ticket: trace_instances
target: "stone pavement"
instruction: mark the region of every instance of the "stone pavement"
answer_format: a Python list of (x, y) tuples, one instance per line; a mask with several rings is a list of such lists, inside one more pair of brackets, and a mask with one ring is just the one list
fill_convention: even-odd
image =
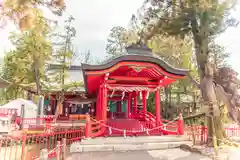
[(217, 149), (217, 155), (212, 147), (208, 147), (203, 145), (199, 146), (184, 145), (186, 144), (182, 145), (181, 144), (180, 148), (185, 151), (189, 151), (193, 153), (197, 153), (208, 157), (212, 157), (212, 159), (221, 160), (238, 160), (240, 156), (240, 148), (233, 147), (227, 146), (222, 146)]
[(92, 152), (78, 153), (72, 154), (71, 158), (66, 159), (68, 160), (77, 160), (81, 159), (88, 160), (133, 160), (210, 160), (210, 158), (194, 153), (192, 153), (180, 150), (181, 149), (166, 149), (168, 150), (164, 150), (140, 151), (135, 151), (115, 152)]
[(101, 137), (96, 138), (87, 140), (82, 140), (81, 142), (77, 142), (73, 143), (70, 147), (70, 152), (72, 153), (87, 152), (92, 152), (96, 151), (100, 152), (107, 151), (126, 151), (133, 150), (131, 151), (138, 150), (160, 150), (173, 148), (177, 148), (182, 144), (186, 144), (190, 145), (193, 143), (186, 138), (187, 137), (181, 136), (141, 136), (139, 137), (125, 137), (127, 138), (121, 137), (109, 137), (105, 138)]

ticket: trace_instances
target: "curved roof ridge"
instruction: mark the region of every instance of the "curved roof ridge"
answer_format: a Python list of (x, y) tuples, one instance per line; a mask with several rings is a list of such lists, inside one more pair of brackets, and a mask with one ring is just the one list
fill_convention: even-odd
[(137, 54), (122, 54), (110, 58), (108, 59), (103, 63), (96, 65), (91, 65), (82, 63), (81, 65), (83, 70), (103, 70), (111, 67), (122, 61), (131, 61), (144, 62), (148, 62), (153, 63), (159, 66), (165, 70), (166, 71), (173, 74), (179, 75), (186, 76), (189, 71), (189, 69), (184, 69), (176, 68), (170, 64), (166, 62), (160, 57), (156, 55), (152, 54), (153, 55)]

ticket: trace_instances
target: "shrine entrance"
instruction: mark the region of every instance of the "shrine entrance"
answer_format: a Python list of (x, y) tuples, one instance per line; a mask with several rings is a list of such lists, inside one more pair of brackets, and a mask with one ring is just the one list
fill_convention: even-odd
[(116, 101), (118, 100), (112, 101), (114, 100), (109, 100), (108, 105), (108, 110), (107, 117), (111, 119), (122, 118), (126, 118), (127, 102), (126, 100), (122, 100)]
[[(96, 115), (95, 120), (101, 122), (101, 128), (98, 132), (102, 135), (113, 135), (115, 132), (120, 134), (124, 133), (126, 134), (135, 133), (142, 133), (148, 130), (154, 131), (154, 129), (158, 129), (155, 133), (162, 134), (183, 134), (183, 128), (180, 129), (178, 125), (178, 121), (175, 122), (176, 126), (175, 130), (168, 130), (164, 128), (164, 124), (166, 121), (161, 119), (160, 92), (161, 88), (175, 82), (176, 80), (184, 78), (187, 74), (189, 70), (183, 70), (174, 68), (159, 58), (153, 55), (151, 49), (142, 46), (133, 45), (127, 48), (128, 54), (109, 60), (104, 64), (100, 65), (94, 65), (82, 64), (83, 71), (86, 91), (89, 96), (96, 96), (97, 98)], [(155, 115), (147, 111), (147, 98), (151, 92), (155, 95)]]

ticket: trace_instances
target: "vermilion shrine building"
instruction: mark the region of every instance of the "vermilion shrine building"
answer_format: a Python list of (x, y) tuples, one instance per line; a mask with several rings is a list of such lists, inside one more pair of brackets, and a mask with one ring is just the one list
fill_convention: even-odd
[[(152, 50), (143, 46), (133, 45), (126, 48), (127, 53), (110, 59), (99, 65), (82, 64), (81, 67), (75, 67), (76, 70), (82, 70), (85, 91), (76, 91), (72, 94), (65, 93), (66, 98), (64, 102), (62, 115), (59, 116), (63, 119), (79, 119), (84, 114), (90, 114), (91, 118), (86, 121), (92, 123), (85, 129), (97, 130), (89, 132), (92, 137), (104, 134), (113, 135), (122, 134), (122, 129), (127, 134), (132, 131), (136, 133), (147, 130), (152, 131), (156, 128), (158, 129), (155, 133), (168, 134), (182, 134), (183, 130), (182, 126), (182, 122), (177, 121), (176, 126), (176, 130), (167, 129), (162, 127), (165, 121), (161, 120), (160, 91), (161, 88), (170, 84), (179, 79), (183, 79), (187, 74), (189, 70), (177, 69), (168, 64), (152, 53)], [(155, 93), (155, 110), (156, 116), (147, 111), (147, 98), (150, 93)], [(55, 106), (56, 102), (51, 101), (51, 105)], [(54, 94), (51, 95), (54, 99)]]

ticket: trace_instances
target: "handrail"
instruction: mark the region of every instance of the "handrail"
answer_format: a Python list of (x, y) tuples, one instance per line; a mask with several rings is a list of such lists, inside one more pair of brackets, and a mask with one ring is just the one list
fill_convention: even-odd
[(136, 113), (132, 113), (132, 117), (134, 118), (138, 118), (138, 117), (142, 118), (147, 121), (149, 121), (156, 122), (156, 118), (152, 113), (148, 112), (144, 113), (143, 111), (139, 111)]
[(182, 118), (185, 120), (192, 119), (202, 117), (206, 115), (206, 113), (199, 113), (197, 114), (192, 115), (185, 117)]
[(98, 121), (92, 117), (90, 117), (91, 127), (91, 137), (96, 137), (102, 134), (103, 134), (103, 128), (104, 126), (100, 124), (104, 121), (102, 120)]

